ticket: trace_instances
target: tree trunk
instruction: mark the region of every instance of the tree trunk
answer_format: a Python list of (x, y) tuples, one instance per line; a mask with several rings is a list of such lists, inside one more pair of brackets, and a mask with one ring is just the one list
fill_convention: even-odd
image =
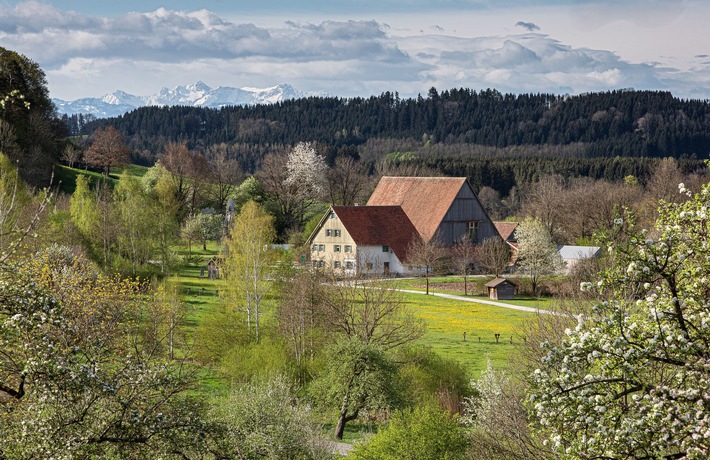
[(336, 426), (335, 435), (337, 439), (342, 440), (345, 427), (347, 422), (351, 421), (357, 418), (359, 410), (357, 410), (351, 415), (347, 415), (347, 403), (344, 403), (340, 411), (340, 415)]
[(429, 267), (427, 264), (426, 269), (426, 295), (430, 294), (429, 293)]

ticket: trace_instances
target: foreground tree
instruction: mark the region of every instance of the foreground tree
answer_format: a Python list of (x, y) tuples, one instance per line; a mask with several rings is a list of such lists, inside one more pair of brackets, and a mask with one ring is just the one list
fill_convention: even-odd
[(324, 302), (323, 309), (324, 321), (329, 329), (338, 339), (337, 345), (329, 351), (329, 367), (314, 381), (313, 390), (317, 397), (328, 406), (338, 406), (338, 417), (335, 434), (338, 439), (342, 439), (346, 423), (356, 419), (362, 410), (374, 410), (390, 408), (396, 405), (399, 397), (398, 382), (393, 362), (387, 352), (418, 339), (424, 332), (422, 323), (411, 316), (406, 310), (400, 294), (387, 282), (374, 281), (365, 283), (356, 280), (351, 283), (341, 283), (332, 286)]
[(207, 449), (208, 427), (201, 415), (204, 408), (200, 400), (184, 395), (195, 388), (195, 377), (187, 360), (169, 364), (161, 360), (154, 343), (143, 342), (138, 323), (144, 305), (135, 282), (104, 277), (85, 261), (74, 258), (69, 251), (49, 251), (19, 262), (10, 269), (4, 265), (0, 269), (0, 345), (0, 438), (0, 459), (44, 458), (68, 459), (77, 458), (185, 458)]
[(635, 229), (632, 222), (617, 219), (616, 232), (606, 240), (613, 262), (597, 284), (583, 283), (582, 288), (599, 293), (601, 302), (587, 314), (578, 316), (577, 327), (567, 330), (564, 339), (557, 343), (544, 343), (547, 351), (539, 368), (533, 374), (529, 405), (539, 419), (539, 427), (551, 447), (566, 458), (671, 458), (695, 459), (708, 458), (710, 451), (710, 331), (708, 327), (708, 280), (710, 276), (708, 237), (708, 213), (709, 185), (685, 203), (661, 203), (655, 228), (649, 231)]
[(315, 422), (311, 407), (300, 401), (286, 378), (278, 376), (265, 381), (249, 384), (235, 389), (215, 407), (213, 414), (216, 420), (225, 427), (225, 434), (221, 452), (227, 457), (248, 460), (269, 459), (322, 460), (334, 458), (331, 443), (323, 439), (318, 426)]
[(395, 413), (388, 425), (364, 443), (358, 445), (348, 457), (357, 460), (462, 460), (467, 458), (466, 454), (468, 443), (464, 429), (459, 425), (458, 420), (447, 412), (435, 406), (431, 405)]

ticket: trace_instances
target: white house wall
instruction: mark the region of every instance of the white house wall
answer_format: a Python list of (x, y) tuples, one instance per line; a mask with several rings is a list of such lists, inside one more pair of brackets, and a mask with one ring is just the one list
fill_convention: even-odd
[[(320, 229), (314, 237), (311, 243), (311, 260), (314, 266), (319, 266), (337, 271), (341, 271), (345, 274), (355, 274), (355, 269), (357, 266), (357, 252), (358, 248), (338, 217), (333, 213), (335, 217), (331, 218), (330, 215), (326, 217)], [(346, 253), (346, 246), (350, 246), (350, 251)], [(352, 265), (352, 269), (348, 269), (348, 261)], [(340, 234), (335, 236), (336, 229)], [(339, 251), (336, 251), (336, 246), (339, 246)]]
[(403, 274), (409, 272), (408, 267), (404, 266), (395, 253), (390, 248), (388, 252), (383, 252), (383, 245), (373, 246), (367, 246), (359, 245), (357, 252), (359, 273), (368, 274), (383, 274), (385, 271), (385, 263), (389, 263), (389, 274)]

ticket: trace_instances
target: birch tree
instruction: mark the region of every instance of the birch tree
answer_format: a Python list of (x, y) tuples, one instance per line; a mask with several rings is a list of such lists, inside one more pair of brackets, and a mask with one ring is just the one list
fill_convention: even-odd
[(227, 253), (225, 259), (225, 274), (229, 288), (228, 299), (236, 307), (242, 309), (246, 314), (249, 333), (253, 330), (255, 341), (259, 342), (259, 328), (261, 308), (265, 297), (273, 285), (273, 279), (271, 275), (276, 259), (274, 252), (270, 247), (275, 237), (273, 226), (273, 218), (269, 215), (255, 202), (250, 201), (243, 206), (230, 231), (227, 243)]

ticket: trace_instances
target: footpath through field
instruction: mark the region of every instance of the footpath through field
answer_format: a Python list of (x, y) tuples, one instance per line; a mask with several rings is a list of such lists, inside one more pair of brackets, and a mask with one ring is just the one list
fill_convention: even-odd
[[(442, 293), (430, 292), (428, 295), (436, 296), (449, 299), (468, 302), (490, 305), (505, 308), (521, 311), (541, 314), (560, 315), (560, 313), (530, 307), (520, 306), (505, 303), (496, 301), (468, 297)], [(401, 289), (397, 290), (401, 292), (414, 294), (427, 295), (424, 291)]]

